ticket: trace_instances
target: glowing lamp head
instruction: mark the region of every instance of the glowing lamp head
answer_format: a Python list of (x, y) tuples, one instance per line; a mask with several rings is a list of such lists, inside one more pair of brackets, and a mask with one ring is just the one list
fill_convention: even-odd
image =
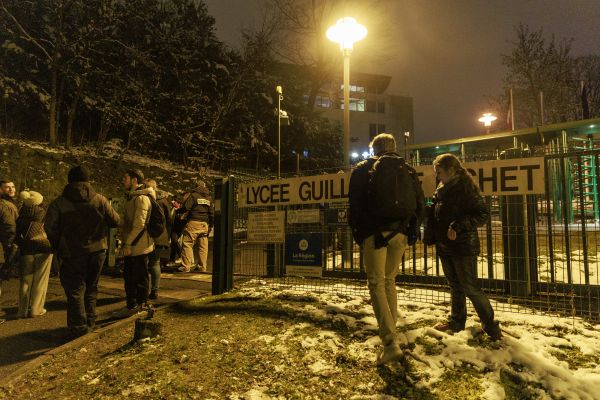
[(332, 41), (340, 44), (340, 49), (343, 51), (353, 49), (353, 43), (365, 38), (368, 32), (366, 27), (357, 23), (355, 19), (351, 17), (345, 17), (338, 20), (336, 24), (328, 29), (326, 33), (328, 39)]
[(359, 157), (359, 154), (355, 152), (354, 151), (351, 155), (352, 158), (355, 159)]
[(498, 118), (490, 113), (484, 113), (483, 116), (478, 119), (479, 122), (481, 122), (487, 127), (491, 126), (491, 123), (497, 119)]

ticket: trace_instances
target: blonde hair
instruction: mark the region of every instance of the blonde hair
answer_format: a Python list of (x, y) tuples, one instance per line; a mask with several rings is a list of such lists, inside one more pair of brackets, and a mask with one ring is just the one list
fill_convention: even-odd
[(373, 153), (378, 156), (387, 153), (396, 151), (396, 143), (394, 137), (390, 134), (385, 133), (381, 133), (374, 137), (374, 138), (369, 145), (373, 150)]
[(151, 187), (156, 190), (157, 188), (157, 182), (153, 179), (149, 178), (144, 181), (144, 183), (149, 187)]

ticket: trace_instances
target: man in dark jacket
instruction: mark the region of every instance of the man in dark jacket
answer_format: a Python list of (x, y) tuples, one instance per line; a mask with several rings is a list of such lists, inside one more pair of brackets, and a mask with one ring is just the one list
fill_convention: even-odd
[(208, 248), (208, 237), (213, 225), (214, 213), (214, 209), (210, 193), (205, 184), (202, 180), (198, 180), (196, 188), (184, 196), (182, 205), (176, 212), (182, 214), (187, 213), (187, 222), (184, 229), (182, 237), (182, 265), (179, 269), (180, 272), (191, 272), (194, 268), (194, 260), (193, 247), (198, 241), (198, 269), (202, 272), (206, 272), (207, 268)]
[[(396, 153), (396, 144), (393, 135), (383, 133), (376, 136), (370, 144), (375, 155), (357, 165), (351, 176), (349, 190), (349, 204), (350, 210), (349, 221), (354, 238), (362, 247), (370, 294), (375, 316), (378, 322), (380, 338), (384, 347), (377, 359), (379, 365), (391, 361), (400, 359), (402, 355), (396, 330), (396, 324), (398, 315), (397, 308), (396, 276), (407, 242), (408, 228), (411, 220), (415, 219), (418, 228), (424, 209), (424, 197), (421, 185), (414, 170)], [(373, 208), (373, 189), (370, 176), (376, 162), (385, 156), (395, 166), (391, 171), (393, 180), (400, 168), (405, 168), (407, 182), (405, 187), (398, 188), (398, 192), (403, 194), (402, 198), (393, 198), (391, 203), (408, 210), (413, 208), (414, 214), (402, 219), (380, 215)], [(395, 196), (396, 191), (390, 188), (389, 196)], [(387, 197), (389, 191), (383, 190)], [(383, 165), (381, 160), (377, 165)], [(408, 204), (411, 198), (413, 204)]]
[(0, 181), (0, 295), (1, 293), (1, 281), (9, 278), (10, 274), (11, 261), (16, 252), (16, 247), (13, 243), (15, 238), (16, 228), (16, 220), (18, 216), (18, 210), (14, 200), (15, 194), (15, 187), (13, 182), (9, 180)]
[(56, 254), (61, 260), (60, 279), (67, 298), (67, 324), (74, 336), (82, 336), (95, 327), (96, 316), (97, 285), (106, 256), (108, 228), (117, 227), (121, 220), (105, 197), (95, 192), (89, 182), (89, 170), (83, 166), (78, 166), (71, 169), (68, 174), (68, 182), (61, 195), (50, 204), (45, 218), (44, 227), (49, 240)]

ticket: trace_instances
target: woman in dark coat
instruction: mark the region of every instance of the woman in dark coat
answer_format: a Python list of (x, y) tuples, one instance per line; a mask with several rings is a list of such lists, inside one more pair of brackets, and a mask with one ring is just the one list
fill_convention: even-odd
[(428, 224), (429, 241), (436, 243), (436, 251), (441, 260), (443, 269), (451, 290), (451, 313), (447, 322), (438, 324), (434, 327), (439, 330), (456, 332), (464, 329), (467, 315), (466, 308), (466, 296), (470, 299), (480, 319), (484, 330), (494, 341), (502, 337), (498, 322), (494, 320), (494, 312), (487, 297), (479, 287), (476, 280), (477, 257), (480, 251), (480, 246), (477, 228), (485, 224), (490, 214), (477, 186), (470, 175), (461, 164), (458, 158), (451, 154), (444, 154), (437, 157), (433, 164), (437, 178), (440, 182), (436, 190)]

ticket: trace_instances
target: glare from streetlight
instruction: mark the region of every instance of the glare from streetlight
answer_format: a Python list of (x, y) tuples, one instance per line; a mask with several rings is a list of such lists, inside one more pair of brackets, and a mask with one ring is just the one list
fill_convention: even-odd
[(351, 155), (352, 158), (355, 159), (359, 157), (359, 154), (355, 152), (354, 151)]
[(496, 120), (498, 118), (490, 113), (484, 113), (483, 116), (478, 119), (478, 121), (483, 123), (485, 127), (490, 127), (492, 122)]
[(362, 153), (362, 157), (365, 159), (369, 157), (370, 155), (370, 153), (365, 151), (365, 152)]
[(367, 28), (357, 23), (355, 19), (351, 17), (343, 17), (338, 20), (336, 24), (328, 29), (326, 33), (328, 39), (332, 41), (340, 44), (340, 49), (343, 51), (348, 50), (352, 51), (354, 42), (364, 39), (368, 32)]

